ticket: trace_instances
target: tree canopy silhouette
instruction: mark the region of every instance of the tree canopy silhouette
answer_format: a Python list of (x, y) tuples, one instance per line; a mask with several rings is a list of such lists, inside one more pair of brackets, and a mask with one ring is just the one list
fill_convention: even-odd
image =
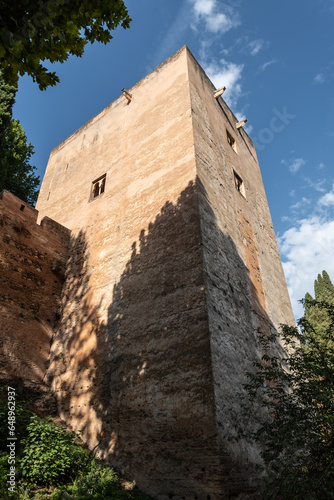
[(50, 71), (43, 65), (43, 61), (63, 63), (70, 55), (83, 56), (85, 45), (97, 41), (105, 44), (112, 39), (111, 33), (119, 24), (124, 28), (128, 28), (131, 20), (123, 0), (22, 0), (15, 2), (8, 0), (2, 0), (0, 6), (1, 31), (0, 36), (0, 65), (3, 77), (6, 83), (13, 85), (17, 85), (19, 75), (28, 74), (36, 81), (42, 91), (60, 81), (55, 72)]
[(12, 107), (15, 101), (16, 87), (5, 84), (0, 76), (0, 182), (0, 192), (5, 188), (23, 200), (30, 204), (35, 204), (38, 195), (39, 177), (34, 174), (36, 167), (30, 164), (31, 158), (34, 152), (34, 147), (29, 143), (28, 145), (26, 135), (19, 121), (12, 118)]

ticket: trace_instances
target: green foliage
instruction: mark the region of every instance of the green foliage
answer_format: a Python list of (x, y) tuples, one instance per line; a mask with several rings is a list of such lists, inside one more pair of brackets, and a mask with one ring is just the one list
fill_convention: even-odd
[(17, 440), (16, 455), (16, 493), (8, 492), (7, 475), (9, 471), (7, 447), (8, 430), (7, 425), (7, 401), (0, 400), (0, 442), (1, 446), (0, 450), (0, 498), (4, 500), (26, 500), (30, 499), (57, 500), (73, 499), (82, 500), (94, 499), (99, 500), (115, 499), (120, 500), (147, 500), (151, 498), (135, 488), (128, 490), (124, 487), (123, 482), (113, 469), (98, 462), (90, 451), (75, 443), (80, 439), (77, 433), (67, 431), (47, 419), (42, 419), (21, 405), (16, 405), (16, 434)]
[[(9, 465), (8, 461), (9, 457), (8, 452), (8, 414), (7, 395), (7, 391), (1, 390), (0, 409), (0, 498), (4, 500), (18, 498), (17, 494), (12, 493), (8, 491), (7, 476), (9, 472)], [(15, 409), (15, 429), (16, 445), (15, 450), (18, 455), (22, 449), (22, 440), (27, 434), (27, 425), (29, 424), (31, 416), (31, 412), (25, 408), (20, 404), (16, 404)], [(19, 469), (17, 467), (17, 473), (19, 473)]]
[(0, 77), (0, 162), (1, 166), (0, 173), (0, 191), (4, 189), (8, 190), (23, 200), (31, 204), (36, 202), (38, 193), (39, 177), (34, 174), (36, 167), (30, 165), (31, 157), (34, 152), (34, 147), (28, 142), (24, 131), (18, 120), (12, 120), (12, 109), (15, 99), (16, 88), (6, 85)]
[[(112, 469), (102, 465), (93, 460), (90, 469), (88, 473), (77, 478), (71, 485), (63, 486), (50, 496), (50, 500), (62, 500), (65, 498), (71, 498), (83, 500), (106, 500), (130, 500), (134, 499), (139, 500), (149, 500), (150, 497), (140, 492), (135, 488), (128, 490), (125, 489), (117, 473)], [(70, 494), (70, 497), (64, 497), (64, 493)]]
[(24, 448), (20, 462), (23, 477), (34, 483), (42, 485), (57, 484), (67, 482), (78, 474), (81, 468), (83, 470), (87, 467), (90, 460), (89, 452), (74, 445), (78, 435), (73, 432), (68, 432), (57, 425), (48, 420), (41, 419), (33, 415), (27, 428), (28, 433), (23, 442)]
[[(16, 404), (15, 411), (15, 435), (17, 438), (17, 445), (18, 451), (22, 441), (22, 440), (27, 434), (27, 427), (30, 421), (32, 413), (20, 404)], [(8, 435), (8, 410), (7, 401), (1, 400), (0, 403), (0, 451), (6, 452), (8, 451), (7, 447), (8, 441), (7, 439)]]
[(42, 2), (38, 0), (21, 0), (17, 3), (10, 0), (2, 0), (1, 6), (0, 53), (0, 64), (4, 80), (11, 85), (17, 85), (18, 75), (29, 74), (38, 84), (41, 90), (60, 81), (55, 72), (50, 71), (41, 63), (46, 60), (52, 62), (63, 62), (68, 59), (69, 55), (82, 56), (86, 43), (97, 41), (105, 44), (112, 39), (111, 33), (119, 24), (124, 28), (128, 28), (131, 20), (123, 1), (119, 0), (47, 0)]
[(31, 144), (27, 144), (27, 140), (26, 135), (19, 121), (14, 119), (10, 123), (5, 136), (5, 150), (3, 156), (3, 160), (0, 177), (0, 190), (6, 189), (28, 203), (33, 205), (37, 202), (38, 188), (40, 181), (39, 177), (34, 174), (36, 167), (30, 165), (30, 161), (34, 148)]
[(321, 329), (314, 316), (306, 315), (299, 322), (300, 329), (284, 325), (280, 336), (286, 347), (284, 359), (277, 354), (278, 335), (274, 334), (270, 336), (261, 335), (260, 340), (263, 354), (262, 361), (254, 363), (255, 373), (248, 374), (249, 382), (245, 387), (248, 395), (248, 402), (244, 405), (253, 421), (254, 413), (252, 404), (259, 401), (267, 418), (259, 417), (257, 431), (250, 433), (251, 437), (261, 445), (266, 474), (264, 497), (272, 499), (288, 498), (290, 500), (321, 500), (334, 499), (334, 314), (333, 295), (326, 297), (328, 301), (316, 300), (305, 297), (305, 311), (316, 307), (317, 318), (327, 317), (326, 325), (321, 321)]
[[(70, 495), (81, 500), (88, 500), (92, 499), (97, 500), (111, 499), (120, 500), (133, 498), (133, 496), (123, 488), (117, 475), (114, 470), (92, 462), (91, 468), (88, 474), (77, 479), (70, 487), (64, 488)], [(52, 496), (52, 500), (62, 500), (61, 491), (59, 491)]]
[(9, 125), (12, 118), (12, 108), (15, 102), (15, 97), (17, 89), (16, 87), (5, 84), (0, 78), (0, 144), (4, 139), (6, 131)]
[[(330, 330), (331, 316), (326, 309), (318, 304), (325, 304), (334, 305), (334, 287), (327, 272), (323, 271), (322, 276), (320, 273), (314, 284), (315, 296), (314, 300), (311, 295), (307, 293), (305, 296), (304, 303), (305, 314), (302, 320), (304, 327), (308, 329), (309, 333), (316, 337), (319, 342), (323, 342), (327, 346), (330, 342), (333, 347), (333, 340), (331, 341), (328, 337), (328, 333)], [(305, 349), (307, 349), (307, 345), (305, 345)]]
[(2, 499), (4, 495), (4, 493), (7, 489), (7, 483), (8, 463), (8, 459), (9, 455), (8, 454), (4, 452), (5, 453), (0, 453), (0, 494)]

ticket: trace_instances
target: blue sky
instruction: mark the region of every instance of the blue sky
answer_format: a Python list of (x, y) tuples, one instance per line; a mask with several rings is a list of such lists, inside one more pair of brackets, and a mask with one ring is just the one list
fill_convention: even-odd
[(313, 282), (319, 272), (326, 269), (334, 281), (334, 171), (333, 167), (334, 147), (334, 0), (283, 0), (276, 2), (265, 0), (124, 0), (133, 20), (129, 30), (117, 29), (111, 42), (106, 46), (100, 44), (88, 45), (82, 59), (72, 57), (63, 64), (53, 64), (60, 78), (60, 84), (42, 93), (29, 77), (21, 77), (13, 117), (20, 119), (29, 140), (35, 147), (34, 163), (37, 167), (39, 175), (43, 176), (51, 149), (119, 96), (123, 87), (129, 88), (186, 43), (217, 87), (227, 86), (224, 98), (238, 117), (248, 117), (246, 129), (256, 145), (260, 165), (294, 310), (297, 317), (302, 316), (302, 308), (298, 301), (308, 291), (313, 293)]

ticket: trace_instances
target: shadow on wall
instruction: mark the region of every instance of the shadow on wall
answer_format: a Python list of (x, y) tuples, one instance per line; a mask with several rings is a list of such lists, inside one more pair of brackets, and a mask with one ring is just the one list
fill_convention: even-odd
[[(170, 498), (201, 499), (235, 498), (239, 493), (256, 491), (248, 483), (247, 459), (238, 462), (229, 449), (229, 441), (239, 442), (244, 447), (239, 431), (243, 424), (240, 415), (233, 429), (233, 416), (229, 415), (227, 425), (217, 430), (217, 421), (212, 362), (216, 341), (210, 342), (208, 308), (212, 277), (203, 268), (203, 245), (200, 228), (198, 194), (198, 184), (190, 183), (180, 196), (176, 205), (167, 201), (146, 233), (141, 231), (138, 242), (133, 243), (131, 257), (113, 291), (113, 302), (109, 305), (107, 323), (101, 323), (103, 304), (94, 302), (94, 292), (90, 285), (90, 275), (88, 247), (84, 231), (72, 240), (62, 303), (62, 319), (53, 343), (49, 377), (58, 396), (61, 416), (76, 429), (83, 429), (85, 438), (91, 449), (96, 447), (99, 455), (110, 460), (114, 466), (135, 478), (139, 487), (160, 499)], [(252, 325), (254, 314), (271, 329), (271, 324), (257, 297), (257, 292), (231, 238), (220, 231), (217, 225), (210, 230), (215, 245), (221, 247), (223, 257), (214, 256), (217, 272), (221, 274), (229, 262), (229, 272), (236, 272), (240, 286), (238, 302), (245, 309), (240, 316)], [(239, 337), (230, 338), (238, 324), (238, 318), (228, 318), (221, 316), (219, 336), (229, 338), (230, 357), (238, 349)], [(249, 337), (247, 357), (259, 356), (255, 328), (248, 325), (244, 329)], [(232, 363), (219, 369), (223, 376), (230, 377), (234, 367)], [(226, 279), (217, 295), (230, 300), (224, 290), (232, 284)], [(251, 367), (251, 359), (245, 359), (242, 374)], [(234, 400), (241, 383), (240, 377), (234, 384)], [(214, 217), (207, 201), (205, 210)], [(201, 196), (206, 193), (200, 185)]]
[(60, 297), (63, 283), (63, 276), (67, 255), (67, 247), (70, 231), (50, 219), (44, 218), (40, 226), (36, 223), (38, 211), (4, 189), (0, 194), (0, 326), (1, 335), (0, 344), (0, 380), (3, 387), (10, 386), (15, 388), (21, 400), (26, 400), (32, 403), (38, 398), (48, 401), (44, 409), (40, 400), (35, 410), (44, 412), (51, 410), (47, 395), (50, 391), (44, 380), (50, 353), (50, 342), (58, 317), (58, 301)]

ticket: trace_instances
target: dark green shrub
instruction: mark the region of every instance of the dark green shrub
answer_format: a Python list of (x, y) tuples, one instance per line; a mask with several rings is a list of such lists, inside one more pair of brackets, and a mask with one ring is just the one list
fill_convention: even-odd
[(5, 451), (0, 452), (0, 500), (25, 500), (34, 498), (58, 500), (72, 499), (81, 500), (149, 500), (148, 496), (139, 492), (136, 488), (130, 491), (126, 490), (116, 472), (108, 466), (103, 466), (96, 460), (91, 452), (75, 443), (79, 440), (79, 435), (73, 432), (69, 432), (49, 420), (40, 418), (20, 405), (16, 407), (16, 426), (17, 446), (16, 465), (17, 488), (16, 493), (9, 492), (7, 481), (8, 466), (7, 441), (8, 432), (7, 411), (7, 402), (0, 401), (0, 443)]
[(103, 467), (98, 465), (94, 465), (86, 476), (80, 479), (77, 483), (77, 489), (76, 493), (79, 498), (83, 500), (89, 499), (100, 500), (105, 498), (116, 499), (127, 498), (119, 495), (122, 495), (122, 489), (119, 483), (119, 479), (116, 473), (111, 469)]
[[(22, 440), (27, 434), (27, 427), (29, 424), (32, 413), (21, 405), (17, 404), (15, 410), (15, 435), (17, 438), (17, 445), (19, 446)], [(8, 437), (8, 410), (7, 401), (0, 400), (0, 451), (7, 451)], [(19, 451), (17, 448), (17, 452)]]
[(76, 433), (66, 431), (59, 426), (45, 419), (40, 419), (35, 415), (31, 417), (30, 423), (27, 428), (28, 433), (26, 438), (23, 441), (24, 447), (20, 464), (23, 477), (33, 483), (41, 485), (59, 484), (66, 483), (79, 474), (80, 470), (85, 471), (89, 465), (91, 459), (88, 451), (73, 445), (78, 438)]
[(7, 468), (9, 454), (5, 453), (1, 453), (0, 458), (0, 492), (2, 493), (4, 489), (7, 489), (7, 480), (8, 466)]
[[(146, 500), (150, 498), (144, 494), (138, 494), (138, 491), (135, 492), (126, 490), (117, 474), (113, 469), (94, 462), (92, 462), (90, 470), (86, 475), (78, 479), (73, 485), (71, 491), (67, 490), (74, 498), (82, 500), (129, 500), (133, 499), (140, 500)], [(51, 500), (58, 500), (57, 497)]]
[(50, 500), (63, 500), (67, 499), (86, 500), (150, 500), (150, 497), (135, 488), (132, 490), (127, 490), (122, 483), (122, 481), (114, 470), (107, 466), (100, 464), (92, 459), (90, 470), (85, 474), (75, 480), (71, 485), (63, 486), (51, 495)]
[(8, 478), (7, 475), (9, 472), (9, 468), (8, 461), (9, 457), (8, 453), (4, 452), (0, 452), (0, 496), (1, 500), (10, 500), (18, 498), (18, 497), (17, 493), (13, 493), (8, 490), (8, 486), (9, 486), (7, 482)]

